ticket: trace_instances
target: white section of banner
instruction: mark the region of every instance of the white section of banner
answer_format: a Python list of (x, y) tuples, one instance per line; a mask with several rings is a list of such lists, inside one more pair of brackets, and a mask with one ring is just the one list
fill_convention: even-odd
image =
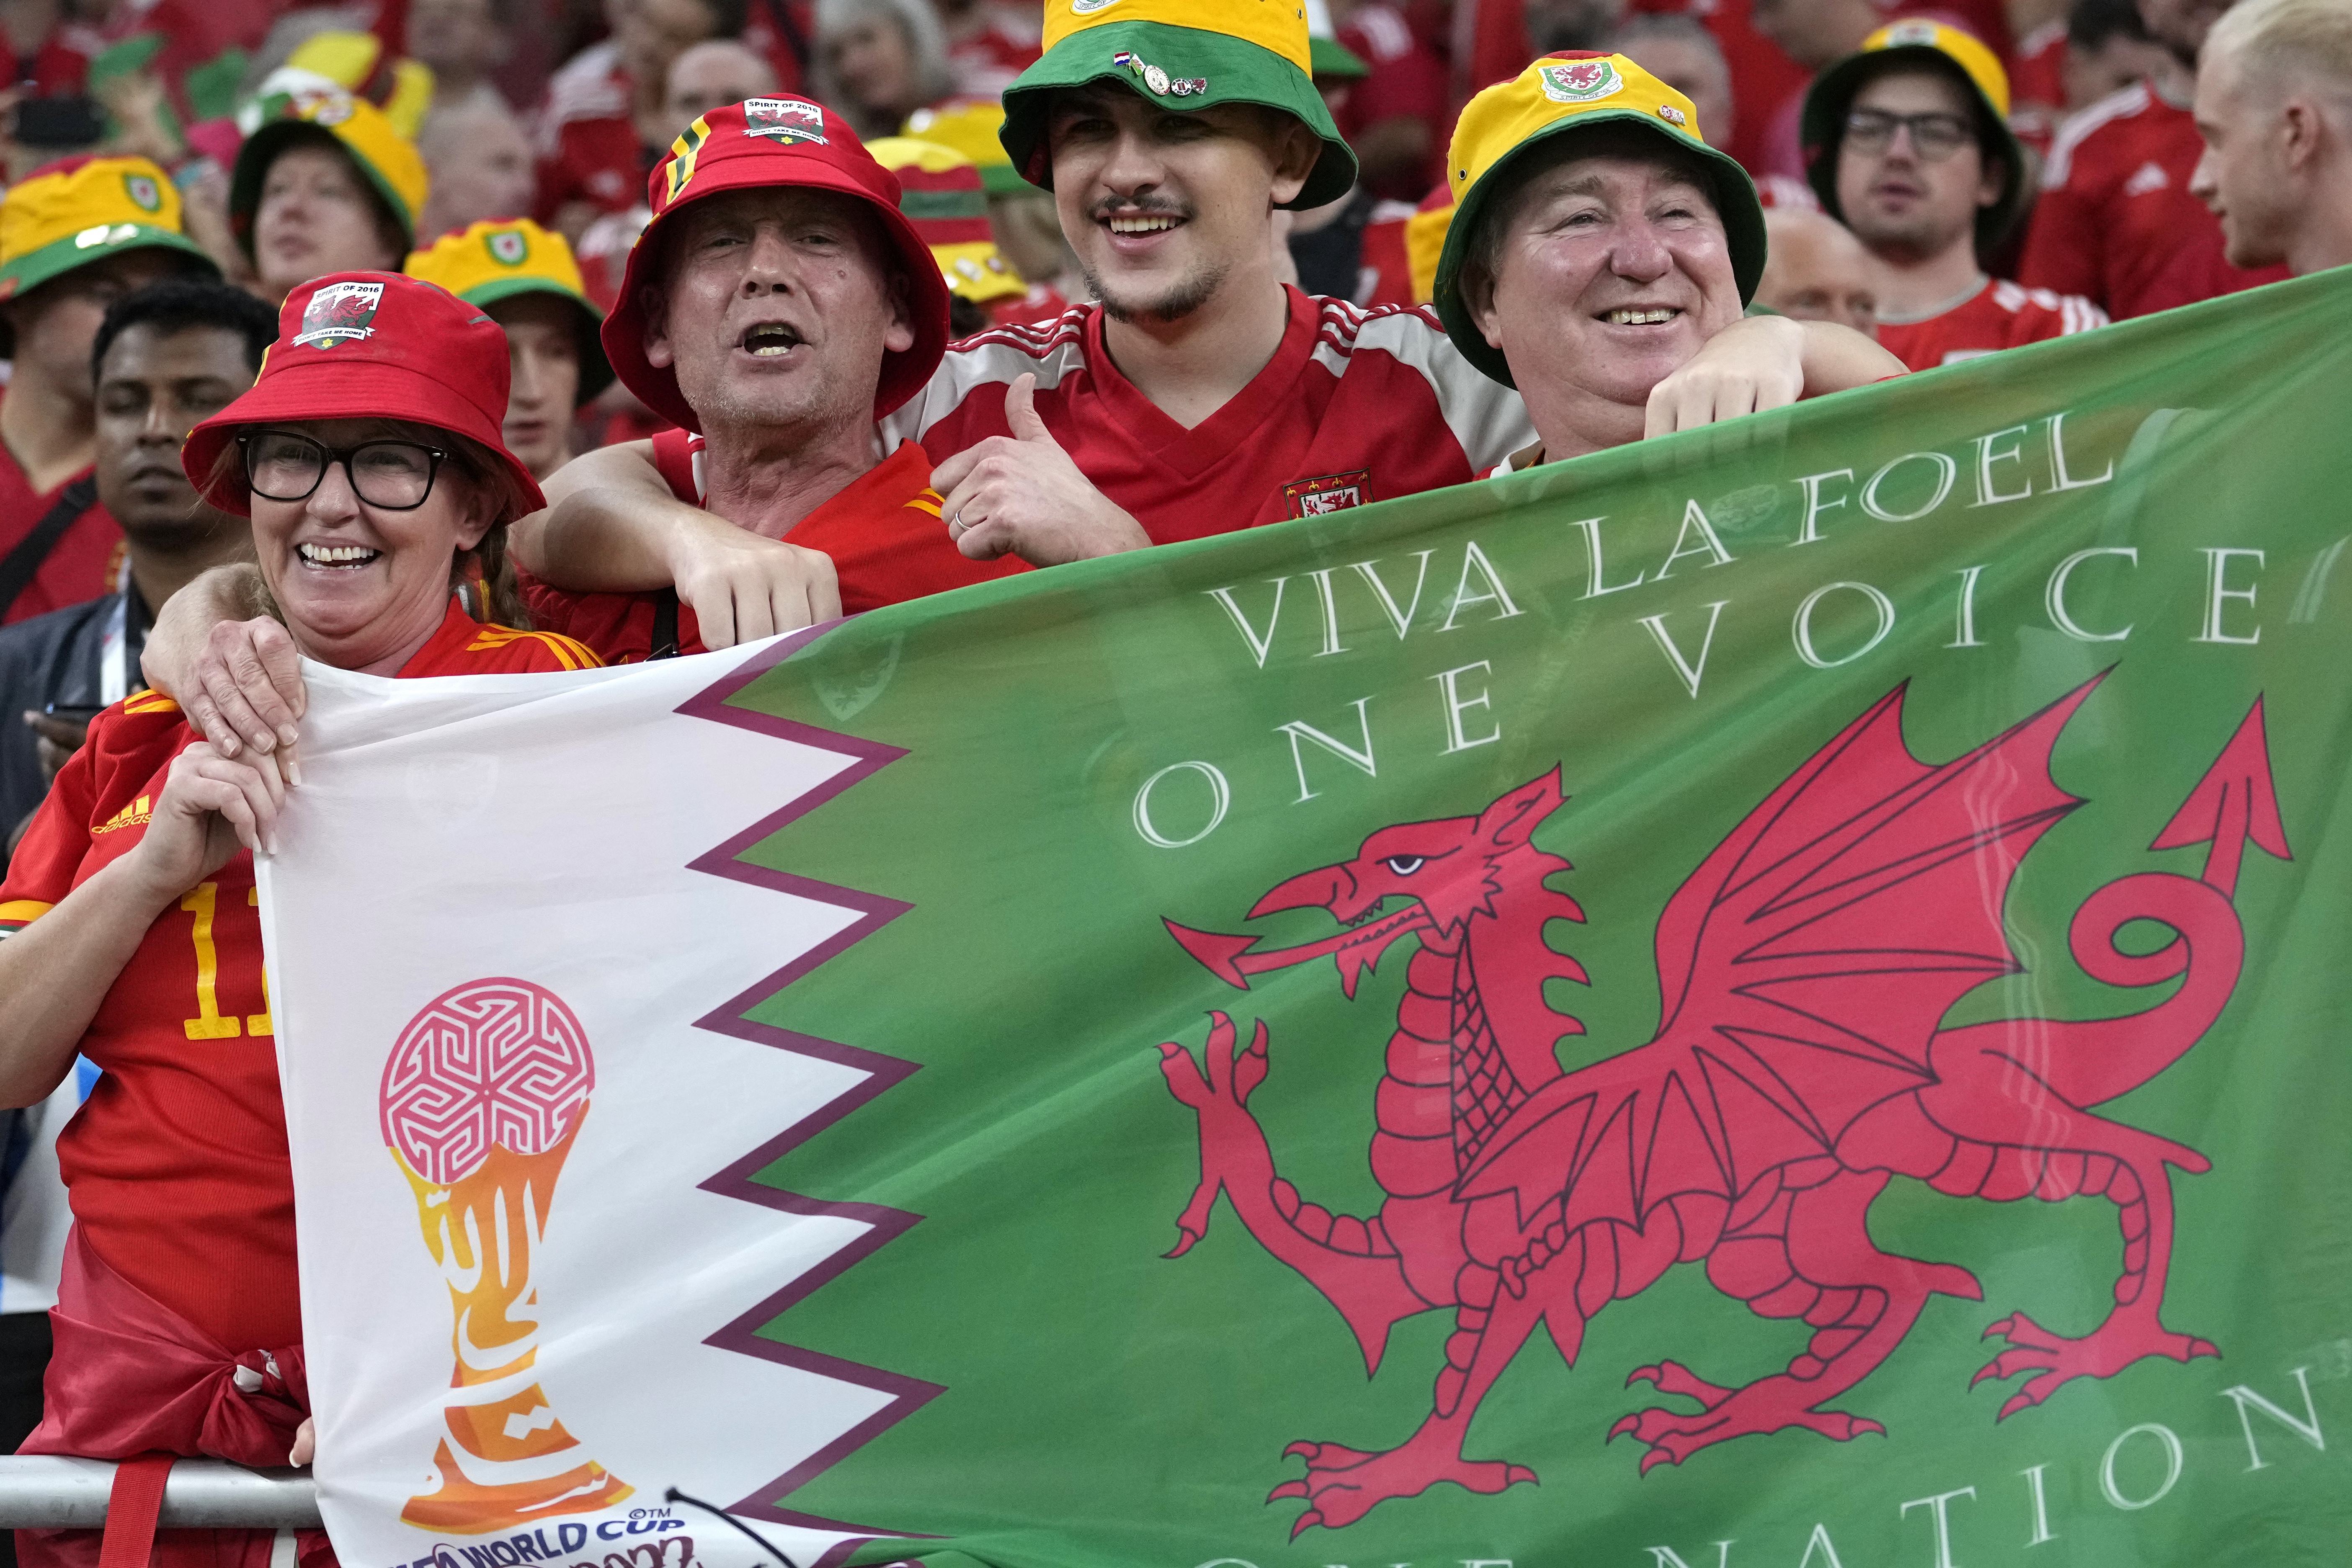
[[(887, 1393), (703, 1342), (871, 1228), (862, 1219), (792, 1214), (699, 1189), (698, 1184), (867, 1079), (859, 1068), (694, 1027), (694, 1023), (857, 920), (856, 910), (687, 868), (855, 763), (850, 756), (675, 710), (761, 654), (756, 648), (579, 674), (388, 680), (309, 666), (301, 785), (289, 796), (278, 856), (259, 860), (262, 916), (298, 1204), (302, 1306), (323, 1511), (344, 1568), (505, 1568), (533, 1562), (605, 1568), (736, 1568), (762, 1559), (749, 1540), (719, 1520), (662, 1499), (668, 1486), (725, 1507), (748, 1498), (889, 1403)], [(452, 989), (488, 978), (524, 982), (514, 994), (556, 997), (593, 1052), (593, 1091), (570, 1108), (571, 1146), (520, 1162), (493, 1192), (490, 1174), (415, 1185), (385, 1134), (386, 1064), (420, 1011)], [(805, 1567), (840, 1537), (770, 1522), (755, 1526)], [(481, 1247), (451, 1244), (446, 1275), (420, 1224), (463, 1213)], [(446, 1112), (488, 1127), (508, 1089), (475, 1083)], [(489, 1034), (430, 1046), (455, 1083)], [(490, 1453), (452, 1451), (459, 1403), (475, 1408)], [(478, 1387), (453, 1389), (454, 1351), (477, 1369)]]

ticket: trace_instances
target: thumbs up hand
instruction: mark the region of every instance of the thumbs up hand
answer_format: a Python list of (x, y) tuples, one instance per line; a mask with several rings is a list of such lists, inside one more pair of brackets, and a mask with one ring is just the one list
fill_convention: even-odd
[(941, 510), (952, 539), (965, 557), (982, 561), (1012, 552), (1038, 566), (1141, 549), (1152, 542), (1134, 518), (1097, 490), (1057, 442), (1034, 407), (1034, 375), (1024, 374), (1005, 392), (1005, 416), (1012, 435), (988, 437), (937, 465), (931, 487), (944, 497)]

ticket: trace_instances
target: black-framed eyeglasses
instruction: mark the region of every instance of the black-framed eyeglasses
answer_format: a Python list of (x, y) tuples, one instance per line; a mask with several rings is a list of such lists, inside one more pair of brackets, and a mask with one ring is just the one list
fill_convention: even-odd
[(446, 450), (401, 440), (379, 440), (337, 449), (291, 431), (264, 431), (238, 437), (248, 486), (255, 495), (282, 502), (301, 501), (314, 493), (331, 465), (341, 463), (355, 495), (364, 503), (388, 510), (407, 510), (421, 506), (429, 496)]
[(1961, 145), (1975, 141), (1975, 127), (1966, 117), (1944, 112), (1901, 115), (1881, 110), (1858, 109), (1848, 112), (1844, 134), (1847, 144), (1867, 156), (1883, 153), (1891, 146), (1897, 129), (1907, 130), (1914, 148), (1922, 159), (1937, 163), (1951, 156)]

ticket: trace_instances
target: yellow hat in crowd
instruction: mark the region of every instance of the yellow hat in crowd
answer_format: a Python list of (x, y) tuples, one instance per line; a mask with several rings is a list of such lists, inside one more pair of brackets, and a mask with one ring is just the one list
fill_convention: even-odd
[(36, 171), (9, 189), (0, 205), (0, 300), (13, 299), (76, 268), (113, 255), (141, 248), (168, 248), (207, 272), (218, 271), (211, 258), (182, 231), (182, 199), (171, 180), (156, 163), (140, 157), (85, 157), (61, 161)]
[(376, 106), (346, 91), (306, 89), (275, 94), (262, 100), (259, 126), (249, 133), (238, 152), (232, 174), (229, 205), (232, 232), (249, 259), (254, 257), (254, 224), (268, 168), (286, 147), (324, 133), (348, 155), (397, 222), (404, 247), (415, 244), (415, 223), (427, 197), (428, 181), (425, 166), (414, 145)]
[(961, 153), (945, 145), (903, 137), (890, 137), (866, 142), (866, 149), (881, 165), (898, 174), (901, 192), (900, 209), (931, 252), (950, 291), (978, 305), (1025, 294), (1028, 286), (999, 252), (990, 224), (981, 171)]
[(961, 100), (914, 110), (901, 128), (900, 135), (952, 149), (978, 168), (985, 192), (990, 195), (1033, 193), (1036, 190), (1014, 168), (999, 137), (1005, 117), (1002, 104), (992, 100)]
[(288, 57), (283, 68), (307, 71), (326, 78), (378, 106), (400, 135), (414, 140), (431, 104), (436, 80), (430, 67), (405, 58), (384, 61), (382, 41), (373, 33), (330, 30), (307, 39)]
[(1284, 205), (1299, 210), (1322, 205), (1344, 196), (1356, 181), (1357, 164), (1311, 78), (1312, 52), (1304, 0), (1045, 0), (1042, 56), (1005, 89), (1002, 140), (1014, 167), (1032, 182), (1050, 188), (1052, 175), (1045, 141), (1046, 121), (1055, 90), (1106, 80), (1118, 82), (1161, 109), (1182, 112), (1234, 102), (1257, 103), (1288, 114), (1312, 129), (1325, 145), (1300, 194)]
[(614, 376), (599, 338), (604, 315), (589, 299), (576, 261), (564, 237), (527, 219), (482, 220), (410, 254), (403, 269), (407, 275), (439, 286), (465, 302), (482, 309), (523, 295), (546, 293), (575, 305), (580, 342), (580, 379), (574, 405), (583, 405), (610, 385)]
[(1461, 268), (1497, 193), (1508, 189), (1532, 150), (1604, 125), (1636, 130), (1695, 158), (1709, 180), (1743, 304), (1751, 300), (1763, 270), (1767, 246), (1761, 204), (1747, 172), (1727, 154), (1706, 143), (1693, 102), (1622, 54), (1565, 53), (1538, 58), (1515, 79), (1483, 89), (1465, 106), (1456, 125), (1445, 174), (1457, 209), (1447, 232), (1434, 282), (1433, 302), (1453, 341), (1483, 373), (1506, 384), (1514, 384), (1507, 364), (1473, 321), (1459, 289)]
[(2005, 237), (2025, 212), (2032, 193), (2026, 179), (2028, 164), (2021, 143), (2007, 124), (2011, 98), (2008, 79), (1997, 55), (1978, 38), (1960, 29), (1922, 17), (1897, 20), (1867, 36), (1856, 52), (1823, 69), (1808, 91), (1799, 124), (1809, 181), (1829, 216), (1843, 220), (1836, 183), (1839, 153), (1852, 101), (1871, 79), (1906, 67), (1925, 67), (1957, 79), (1974, 99), (1976, 132), (1984, 153), (2005, 163), (2009, 176), (2000, 200), (1978, 211), (1974, 236), (1979, 250), (1989, 249)]

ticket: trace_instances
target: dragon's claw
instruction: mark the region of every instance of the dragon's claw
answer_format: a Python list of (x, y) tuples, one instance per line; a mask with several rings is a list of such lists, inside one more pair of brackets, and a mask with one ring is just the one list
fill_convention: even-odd
[(1161, 1256), (1169, 1260), (1183, 1257), (1202, 1237), (1202, 1233), (1180, 1224), (1180, 1240), (1171, 1250)]
[(2181, 1362), (2221, 1354), (2211, 1342), (2164, 1331), (2150, 1314), (2115, 1314), (2088, 1335), (2074, 1339), (2043, 1328), (2021, 1311), (1999, 1320), (1986, 1330), (1984, 1338), (2000, 1337), (2010, 1344), (1973, 1375), (1969, 1387), (1989, 1381), (2001, 1382), (2029, 1373), (2037, 1373), (2002, 1404), (1995, 1417), (1997, 1423), (2046, 1401), (2062, 1387), (2077, 1377), (2108, 1378), (2138, 1360), (2157, 1355)]
[(1787, 1376), (1770, 1377), (1739, 1389), (1724, 1389), (1704, 1382), (1673, 1363), (1639, 1370), (1664, 1391), (1701, 1400), (1707, 1407), (1696, 1413), (1655, 1407), (1629, 1414), (1612, 1426), (1607, 1440), (1630, 1434), (1648, 1448), (1639, 1466), (1643, 1475), (1661, 1463), (1678, 1465), (1702, 1449), (1737, 1437), (1801, 1427), (1840, 1443), (1865, 1434), (1885, 1436), (1885, 1427), (1876, 1421), (1840, 1412), (1811, 1409), (1808, 1402), (1820, 1396), (1820, 1391)]
[(1497, 1461), (1466, 1461), (1454, 1451), (1455, 1436), (1433, 1423), (1398, 1449), (1371, 1453), (1334, 1443), (1294, 1441), (1284, 1454), (1307, 1460), (1307, 1475), (1276, 1485), (1266, 1500), (1304, 1500), (1310, 1505), (1293, 1525), (1292, 1540), (1309, 1527), (1338, 1529), (1354, 1523), (1383, 1500), (1418, 1495), (1440, 1482), (1453, 1482), (1473, 1492), (1492, 1495), (1521, 1482), (1537, 1483), (1536, 1472), (1527, 1467)]

